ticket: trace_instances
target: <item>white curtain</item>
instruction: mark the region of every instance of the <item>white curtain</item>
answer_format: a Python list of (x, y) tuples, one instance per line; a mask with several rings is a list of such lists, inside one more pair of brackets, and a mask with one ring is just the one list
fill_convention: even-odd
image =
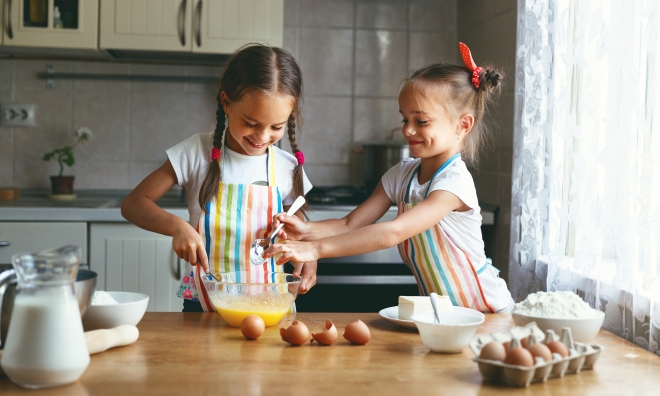
[(510, 261), (510, 287), (515, 299), (522, 300), (530, 293), (542, 290), (573, 290), (594, 307), (606, 313), (604, 328), (659, 355), (660, 331), (660, 39), (659, 0), (519, 0), (516, 66), (516, 92)]

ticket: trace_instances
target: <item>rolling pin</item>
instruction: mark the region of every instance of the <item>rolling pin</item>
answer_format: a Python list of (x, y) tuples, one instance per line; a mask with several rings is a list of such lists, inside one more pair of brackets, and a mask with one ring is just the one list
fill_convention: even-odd
[(139, 332), (136, 326), (130, 325), (123, 325), (110, 329), (104, 329), (89, 331), (84, 333), (88, 350), (90, 355), (102, 352), (108, 349), (116, 347), (129, 345), (137, 340), (139, 335)]

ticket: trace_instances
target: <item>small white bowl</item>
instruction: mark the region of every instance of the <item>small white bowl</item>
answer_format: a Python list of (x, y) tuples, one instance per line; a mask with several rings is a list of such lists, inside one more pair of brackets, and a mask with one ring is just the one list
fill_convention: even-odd
[[(478, 311), (472, 310), (476, 313), (466, 312), (448, 312), (440, 314), (440, 323), (435, 323), (434, 313), (425, 313), (413, 315), (411, 318), (415, 323), (419, 331), (423, 343), (434, 352), (447, 353), (458, 353), (468, 346), (477, 329), (485, 320), (485, 316)], [(481, 314), (480, 316), (475, 313)]]
[(512, 317), (516, 326), (523, 326), (528, 323), (532, 322), (536, 322), (537, 326), (545, 333), (548, 329), (552, 329), (560, 337), (563, 327), (570, 327), (573, 341), (585, 343), (589, 343), (598, 333), (604, 321), (605, 313), (598, 310), (592, 310), (598, 314), (593, 317), (583, 318), (547, 318), (530, 316), (516, 313), (512, 313)]
[(137, 325), (142, 318), (146, 310), (150, 296), (141, 293), (127, 292), (120, 292), (107, 292), (120, 304), (106, 305), (90, 305), (82, 321), (85, 331), (113, 328), (122, 325)]

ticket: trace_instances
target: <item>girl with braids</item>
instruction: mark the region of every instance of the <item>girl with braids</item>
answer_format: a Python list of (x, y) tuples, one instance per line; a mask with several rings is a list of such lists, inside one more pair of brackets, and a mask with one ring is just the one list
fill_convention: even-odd
[[(436, 64), (420, 69), (405, 81), (398, 98), (400, 112), (402, 116), (402, 133), (408, 142), (413, 158), (405, 159), (387, 172), (369, 198), (345, 218), (307, 223), (280, 214), (276, 215), (276, 223), (286, 223), (280, 236), (289, 240), (272, 245), (262, 256), (268, 258), (281, 253), (277, 263), (314, 261), (320, 258), (362, 254), (398, 245), (401, 257), (414, 273), (422, 296), (433, 292), (450, 297), (453, 304), (486, 312), (503, 312), (513, 309), (513, 301), (505, 283), (485, 255), (480, 226), (482, 220), (473, 179), (466, 166), (466, 162), (475, 162), (487, 136), (484, 120), (488, 102), (492, 101), (501, 80), (501, 73), (476, 66), (466, 45), (458, 43), (466, 66)], [(393, 221), (376, 223), (393, 204), (398, 205), (398, 215)]]
[[(249, 263), (250, 244), (257, 238), (265, 238), (273, 229), (272, 219), (275, 214), (287, 209), (299, 195), (305, 195), (312, 187), (303, 170), (304, 156), (296, 144), (296, 125), (300, 115), (300, 103), (302, 92), (302, 76), (299, 67), (291, 55), (283, 49), (261, 45), (249, 45), (238, 50), (229, 60), (221, 80), (218, 96), (217, 121), (215, 132), (194, 135), (166, 151), (168, 159), (165, 164), (142, 181), (122, 203), (122, 213), (125, 218), (142, 228), (173, 237), (173, 248), (178, 257), (189, 262), (177, 294), (184, 299), (184, 311), (212, 311), (213, 307), (201, 282), (201, 276), (207, 272), (245, 271), (247, 277), (263, 277), (266, 272), (283, 271), (271, 258), (260, 267)], [(190, 218), (187, 222), (161, 209), (154, 203), (176, 183), (186, 188)], [(316, 282), (316, 261), (295, 264), (294, 275), (304, 278), (299, 291), (305, 294)], [(274, 146), (286, 133), (293, 151), (292, 155)], [(309, 208), (304, 205), (298, 213), (301, 218)]]

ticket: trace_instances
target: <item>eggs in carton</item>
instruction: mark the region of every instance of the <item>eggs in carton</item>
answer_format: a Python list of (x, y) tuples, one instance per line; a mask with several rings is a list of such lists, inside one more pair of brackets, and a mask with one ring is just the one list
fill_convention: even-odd
[[(505, 383), (513, 386), (526, 387), (532, 382), (545, 382), (550, 378), (560, 378), (567, 374), (578, 373), (582, 370), (592, 369), (603, 347), (599, 345), (592, 345), (573, 341), (570, 328), (564, 327), (560, 339), (553, 330), (548, 330), (545, 335), (534, 322), (524, 326), (514, 327), (507, 331), (476, 335), (469, 344), (475, 356), (471, 359), (477, 363), (480, 371), (485, 380)], [(549, 347), (553, 357), (549, 362), (538, 356), (534, 358), (532, 363), (526, 357), (508, 356), (510, 351), (528, 348), (533, 345), (541, 342)], [(493, 342), (508, 346), (506, 359), (502, 359), (502, 350), (494, 344), (484, 350), (485, 346)], [(482, 349), (486, 352), (482, 357)]]

